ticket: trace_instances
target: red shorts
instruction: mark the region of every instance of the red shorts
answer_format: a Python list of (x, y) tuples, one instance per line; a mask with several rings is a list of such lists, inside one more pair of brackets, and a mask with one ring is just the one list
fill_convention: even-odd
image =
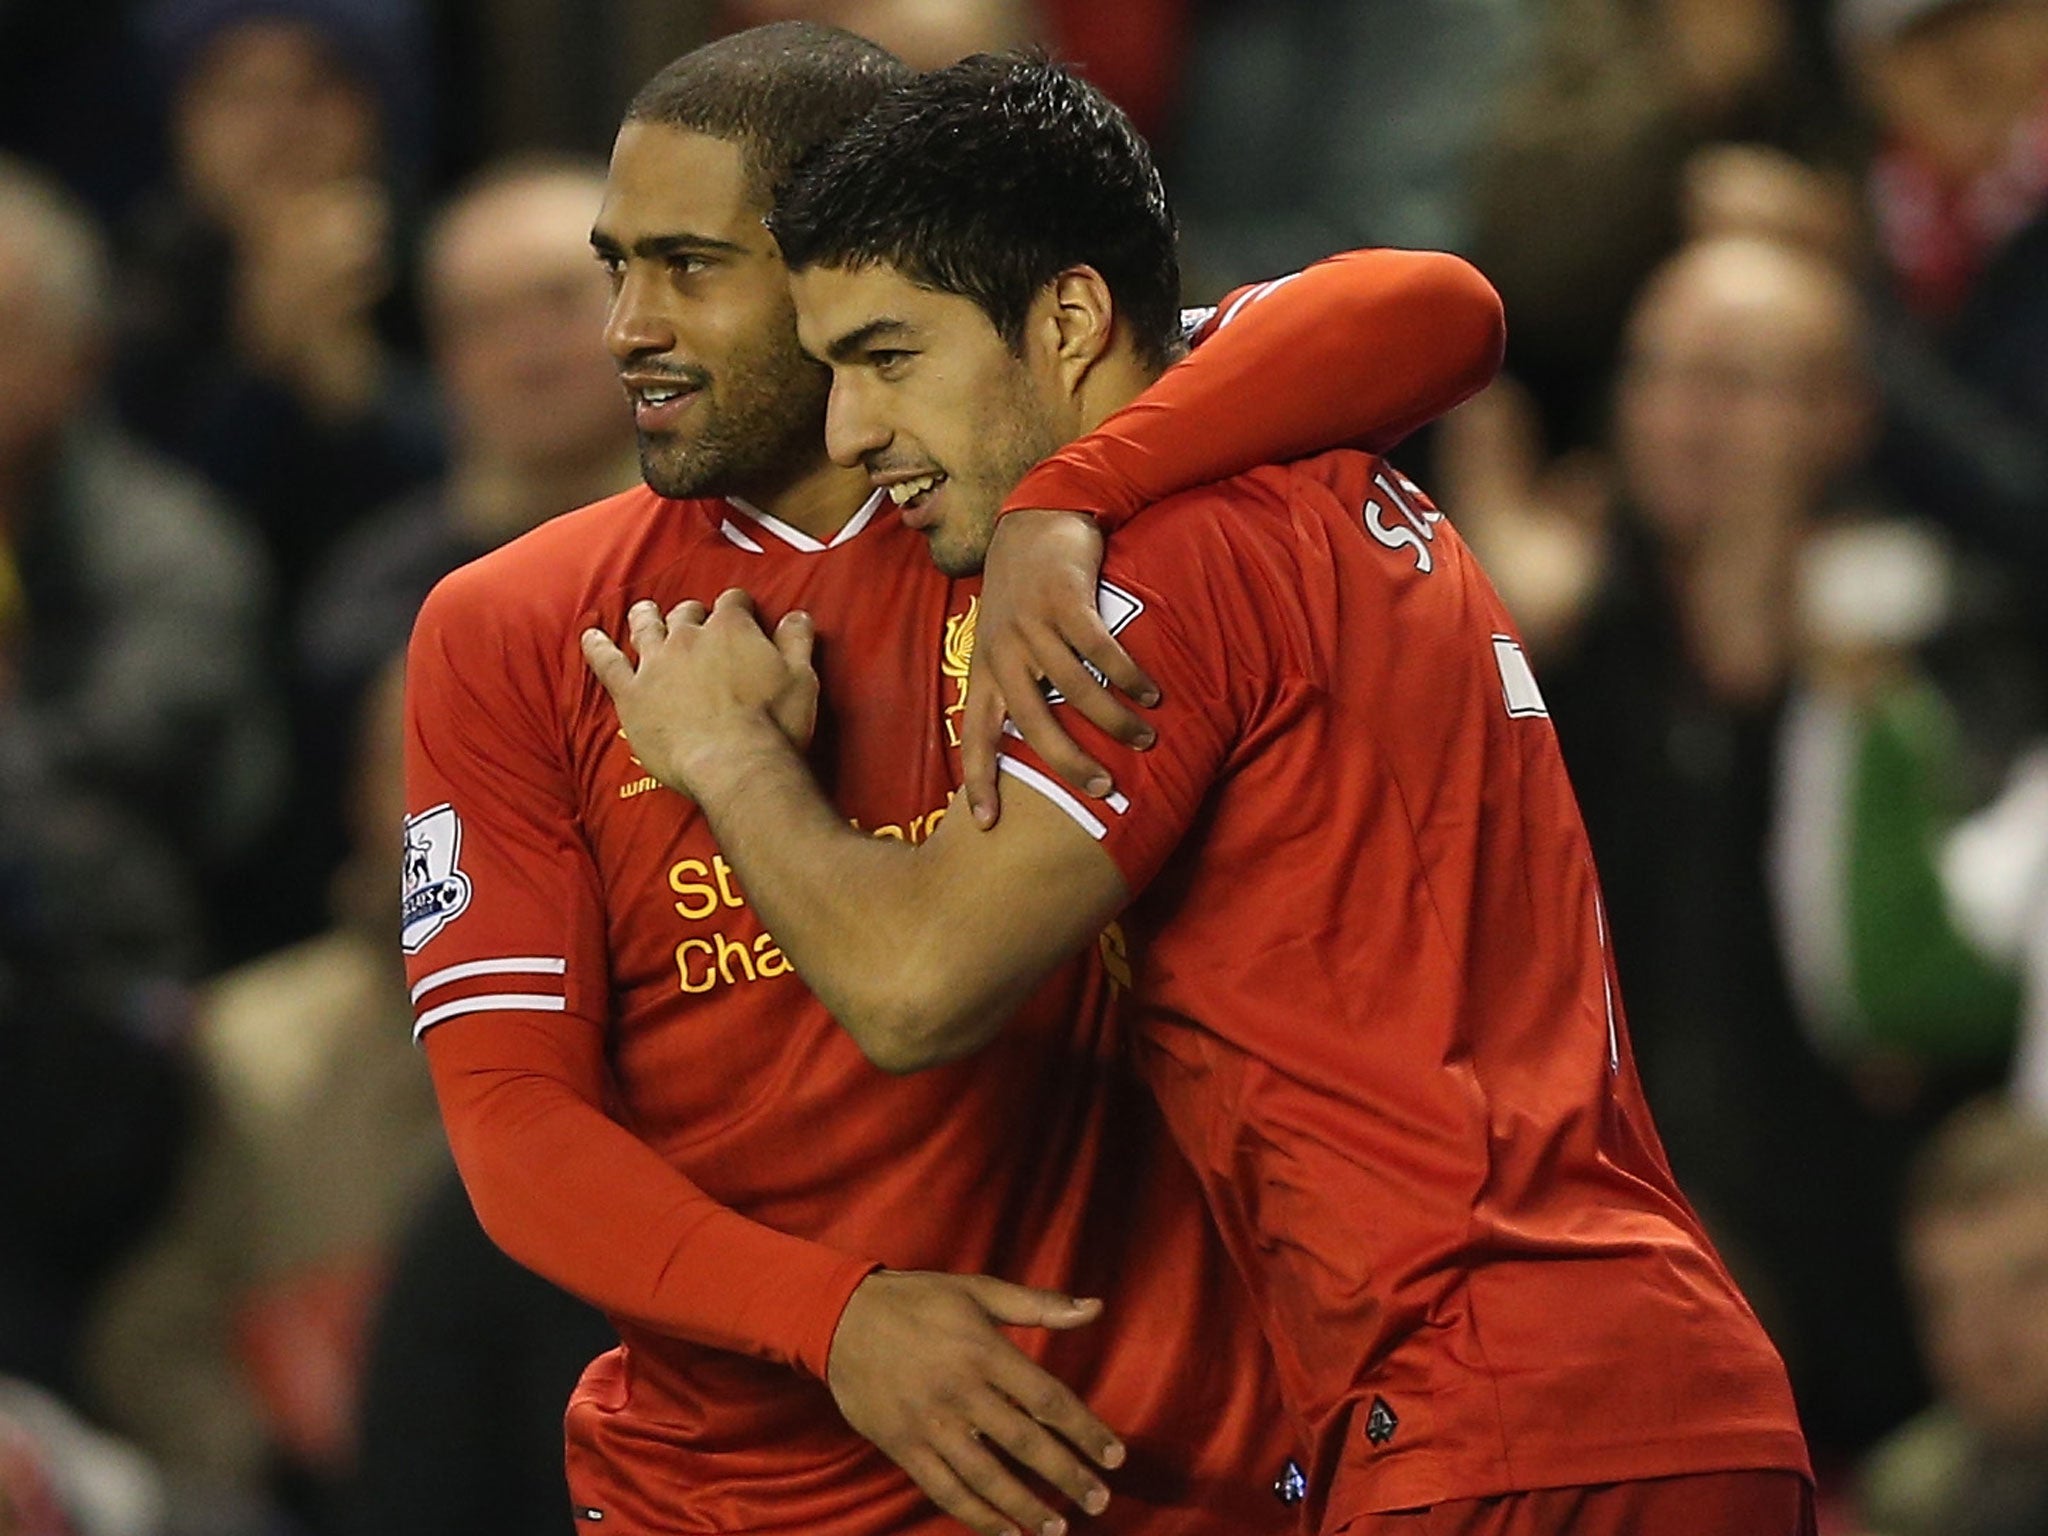
[(1800, 1474), (1787, 1471), (1741, 1471), (1533, 1491), (1442, 1504), (1419, 1510), (1359, 1516), (1332, 1536), (1815, 1536), (1813, 1486)]

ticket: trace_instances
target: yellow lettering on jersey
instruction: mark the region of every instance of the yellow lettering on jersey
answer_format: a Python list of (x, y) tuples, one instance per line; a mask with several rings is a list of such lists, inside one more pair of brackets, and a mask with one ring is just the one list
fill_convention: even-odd
[[(659, 781), (650, 775), (644, 775), (633, 780), (621, 783), (618, 789), (618, 798), (622, 800), (632, 798), (660, 787)], [(638, 756), (632, 753), (628, 742), (628, 753), (634, 767), (644, 769), (644, 764)], [(625, 730), (621, 727), (616, 733), (618, 740), (627, 741)]]
[[(710, 916), (719, 906), (719, 893), (708, 881), (711, 869), (701, 860), (685, 859), (672, 866), (667, 876), (670, 888), (685, 899), (674, 903), (675, 911), (687, 920), (696, 921)], [(686, 878), (695, 875), (697, 879)]]
[(709, 993), (717, 985), (718, 973), (708, 960), (703, 963), (701, 971), (693, 976), (692, 955), (709, 956), (714, 953), (713, 945), (704, 939), (693, 937), (682, 940), (676, 947), (675, 958), (678, 969), (680, 990), (687, 994)]
[(731, 878), (733, 873), (731, 867), (721, 855), (713, 858), (712, 867), (724, 905), (730, 908), (738, 908), (746, 905), (743, 897), (737, 893)]
[[(674, 952), (680, 991), (699, 996), (725, 986), (765, 981), (793, 974), (793, 967), (770, 933), (762, 932), (748, 941), (721, 931), (683, 937)], [(729, 862), (715, 853), (709, 861), (690, 857), (673, 863), (667, 871), (667, 885), (676, 898), (671, 904), (679, 917), (694, 924), (749, 905)], [(914, 818), (907, 826), (892, 824), (863, 830), (856, 820), (850, 824), (879, 838), (889, 838), (914, 844), (923, 842), (939, 826), (949, 807), (945, 806)]]
[[(742, 976), (749, 983), (758, 979), (752, 954), (747, 945), (728, 938), (722, 933), (712, 935), (716, 951), (718, 971), (728, 985), (736, 985)], [(739, 974), (735, 974), (733, 963), (737, 959)]]
[(756, 973), (762, 980), (790, 973), (793, 968), (773, 940), (772, 935), (764, 932), (756, 940), (753, 947)]

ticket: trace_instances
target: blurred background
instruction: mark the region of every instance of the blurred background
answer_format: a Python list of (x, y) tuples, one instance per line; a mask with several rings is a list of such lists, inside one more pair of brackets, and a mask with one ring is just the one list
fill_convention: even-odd
[(559, 511), (634, 483), (632, 431), (599, 338), (606, 288), (585, 243), (616, 118), (633, 90), (671, 57), (727, 29), (797, 15), (848, 25), (922, 64), (1039, 41), (1101, 83), (1155, 142), (1181, 212), (1190, 303), (1358, 244), (1450, 248), (1475, 260), (1506, 297), (1511, 345), (1502, 381), (1399, 453), (1476, 546), (1527, 636), (1595, 841), (1638, 1058), (1676, 1169), (1788, 1361), (1822, 1476), (1828, 1536), (2048, 1536), (2048, 0), (0, 0), (0, 1536), (333, 1536), (564, 1531), (559, 1413), (605, 1324), (492, 1250), (455, 1183), (410, 1029), (395, 937), (398, 657), (417, 604), (438, 576)]

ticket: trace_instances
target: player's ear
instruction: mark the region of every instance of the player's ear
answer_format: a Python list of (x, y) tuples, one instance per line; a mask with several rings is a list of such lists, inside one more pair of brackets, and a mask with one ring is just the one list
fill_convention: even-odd
[(1116, 309), (1108, 283), (1094, 267), (1077, 264), (1058, 273), (1047, 289), (1048, 317), (1055, 340), (1056, 360), (1071, 386), (1078, 383), (1092, 365), (1110, 350)]

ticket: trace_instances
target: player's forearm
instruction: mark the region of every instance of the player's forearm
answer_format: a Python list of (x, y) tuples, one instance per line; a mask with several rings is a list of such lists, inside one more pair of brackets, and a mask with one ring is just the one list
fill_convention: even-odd
[(1238, 295), (1213, 333), (1134, 402), (1027, 474), (1005, 506), (1089, 511), (1108, 529), (1177, 492), (1256, 467), (1345, 446), (1382, 451), (1485, 386), (1500, 367), (1505, 333), (1499, 297), (1475, 267), (1446, 253), (1378, 249), (1346, 253)]
[(970, 1054), (992, 1039), (1031, 985), (1006, 955), (974, 953), (974, 939), (944, 917), (951, 905), (919, 851), (896, 840), (866, 836), (848, 825), (824, 797), (804, 764), (780, 733), (764, 721), (761, 730), (691, 764), (689, 785), (761, 919), (805, 982), (875, 1064), (888, 1072), (911, 1072)]
[(834, 1329), (852, 1291), (876, 1264), (755, 1223), (713, 1200), (598, 1108), (596, 1086), (566, 1047), (560, 1014), (538, 1022), (515, 1015), (479, 1016), (438, 1025), (425, 1035), (425, 1047), (452, 1149), (480, 1220), (498, 1246), (529, 1269), (613, 1316), (669, 1336), (781, 1363), (824, 1376)]

